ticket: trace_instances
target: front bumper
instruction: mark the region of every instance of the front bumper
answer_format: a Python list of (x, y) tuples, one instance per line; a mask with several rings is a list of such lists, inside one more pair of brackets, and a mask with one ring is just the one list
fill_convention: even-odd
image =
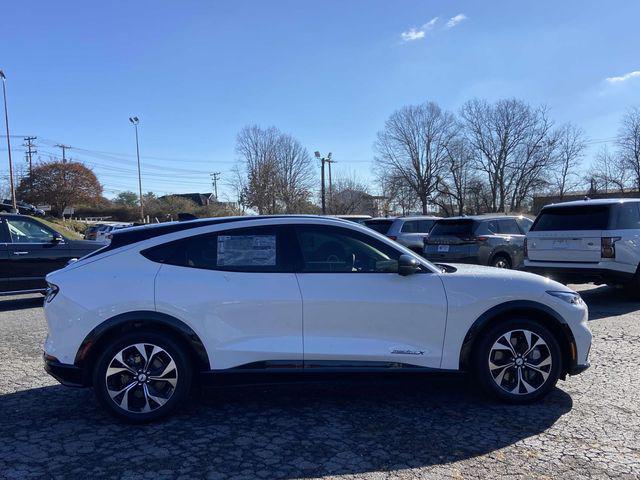
[(568, 374), (572, 376), (577, 375), (583, 372), (589, 368), (591, 363), (587, 362), (586, 364), (582, 364), (574, 365), (570, 366), (567, 372)]
[(74, 365), (65, 364), (61, 363), (58, 359), (45, 353), (44, 356), (44, 367), (45, 371), (65, 386), (78, 387), (83, 387), (87, 386), (83, 369)]

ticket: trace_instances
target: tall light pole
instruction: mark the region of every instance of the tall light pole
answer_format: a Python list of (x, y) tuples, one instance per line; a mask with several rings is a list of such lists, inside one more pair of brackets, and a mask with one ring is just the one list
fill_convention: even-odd
[(139, 118), (134, 116), (135, 117), (129, 117), (129, 121), (131, 122), (135, 129), (136, 148), (137, 160), (138, 173), (139, 187), (139, 192), (140, 214), (141, 219), (144, 223), (144, 213), (143, 200), (141, 180), (141, 171), (139, 149), (138, 130)]
[(12, 212), (14, 213), (18, 212), (14, 184), (13, 169), (11, 153), (9, 126), (8, 111), (6, 95), (6, 77), (3, 71), (0, 69), (0, 78), (2, 79), (3, 91), (4, 107), (5, 121), (7, 144), (8, 155), (9, 169), (9, 175), (10, 187), (12, 203)]

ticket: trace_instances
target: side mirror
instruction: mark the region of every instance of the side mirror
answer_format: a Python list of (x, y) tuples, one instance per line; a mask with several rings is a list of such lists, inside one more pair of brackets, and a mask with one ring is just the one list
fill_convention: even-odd
[(406, 254), (404, 254), (399, 257), (398, 266), (398, 271), (399, 275), (404, 276), (410, 275), (415, 273), (420, 270), (420, 265), (419, 261), (415, 258)]
[(64, 238), (61, 234), (57, 233), (54, 233), (51, 242), (55, 244), (60, 243), (64, 240)]

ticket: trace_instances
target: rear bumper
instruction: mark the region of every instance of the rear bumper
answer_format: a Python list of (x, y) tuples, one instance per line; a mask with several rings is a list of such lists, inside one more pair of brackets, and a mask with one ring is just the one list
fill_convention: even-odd
[(74, 365), (64, 364), (60, 362), (54, 357), (44, 354), (44, 370), (62, 384), (66, 386), (77, 387), (83, 387), (87, 386), (83, 369), (80, 368)]
[(597, 264), (592, 266), (562, 265), (549, 265), (548, 262), (538, 262), (527, 260), (525, 263), (524, 270), (533, 273), (548, 277), (566, 283), (628, 283), (633, 279), (634, 273), (599, 267)]

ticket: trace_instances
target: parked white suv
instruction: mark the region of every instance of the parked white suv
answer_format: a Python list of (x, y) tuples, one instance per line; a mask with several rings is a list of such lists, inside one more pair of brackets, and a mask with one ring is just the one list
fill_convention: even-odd
[(167, 414), (182, 403), (194, 382), (244, 382), (341, 373), (471, 371), (484, 390), (504, 400), (520, 403), (536, 400), (550, 391), (558, 379), (587, 369), (591, 339), (587, 309), (578, 294), (562, 285), (536, 275), (477, 266), (436, 266), (382, 235), (353, 222), (312, 216), (218, 218), (136, 227), (115, 232), (109, 246), (47, 276), (50, 288), (44, 304), (49, 331), (44, 347), (45, 369), (64, 384), (93, 387), (99, 401), (113, 414), (132, 421), (147, 421)]
[(640, 263), (640, 199), (600, 199), (594, 200), (575, 201), (547, 206), (542, 209), (527, 235), (525, 269), (567, 283), (604, 283), (623, 286), (632, 293), (640, 294), (640, 285), (638, 277), (638, 267)]

